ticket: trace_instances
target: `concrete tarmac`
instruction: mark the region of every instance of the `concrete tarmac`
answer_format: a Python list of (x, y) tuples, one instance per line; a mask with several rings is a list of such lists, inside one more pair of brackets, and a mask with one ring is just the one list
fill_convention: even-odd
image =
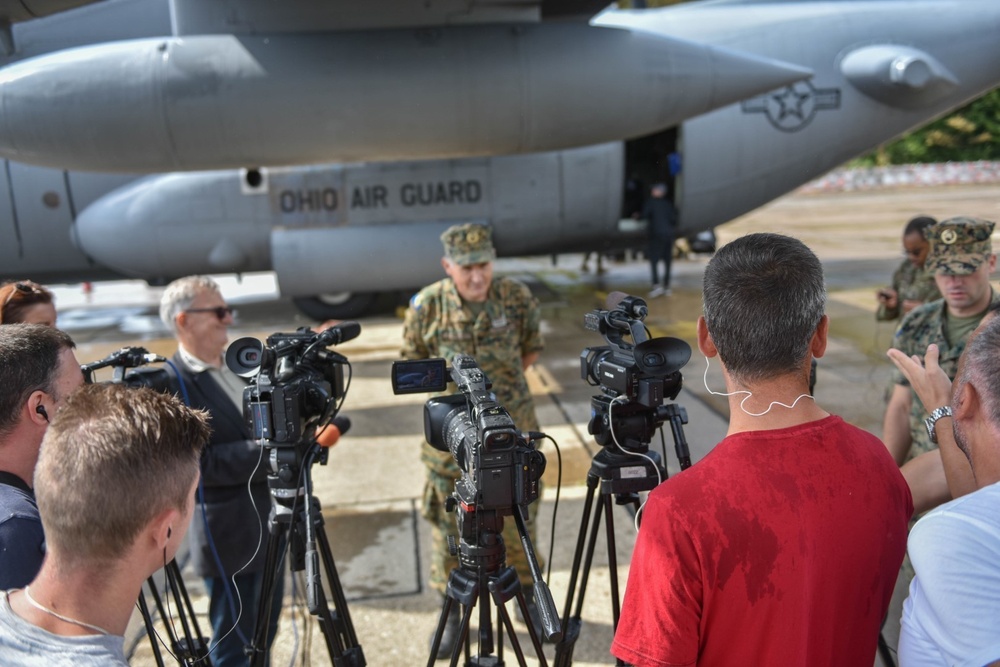
[[(350, 431), (331, 452), (328, 465), (314, 467), (311, 474), (357, 636), (369, 666), (428, 664), (429, 637), (440, 613), (441, 599), (427, 588), (428, 529), (418, 514), (424, 476), (418, 445), (422, 438), (422, 395), (393, 396), (389, 383), (390, 362), (398, 358), (402, 322), (394, 312), (362, 318), (362, 336), (336, 348), (351, 361), (352, 379), (342, 412), (354, 422)], [(826, 355), (819, 363), (816, 398), (825, 409), (879, 435), (890, 366), (883, 353), (891, 341), (894, 325), (874, 322), (875, 290), (887, 282), (901, 257), (900, 235), (905, 222), (915, 214), (1000, 216), (1000, 186), (955, 186), (938, 188), (815, 195), (792, 194), (717, 230), (721, 243), (751, 231), (775, 231), (802, 238), (823, 260), (830, 295), (831, 341)], [(559, 613), (563, 613), (586, 492), (586, 476), (598, 447), (586, 431), (594, 389), (580, 379), (580, 351), (605, 341), (582, 326), (583, 314), (602, 305), (608, 292), (616, 290), (644, 296), (650, 287), (646, 262), (606, 263), (603, 275), (581, 270), (580, 255), (563, 255), (554, 263), (547, 258), (498, 261), (498, 269), (527, 281), (541, 302), (547, 348), (529, 376), (543, 430), (558, 442), (562, 461), (562, 486), (556, 515), (557, 453), (550, 443), (540, 447), (548, 462), (535, 547), (551, 570), (549, 585)], [(168, 357), (176, 348), (155, 315), (161, 289), (133, 283), (98, 284), (91, 295), (71, 287), (57, 289), (60, 323), (76, 338), (82, 363), (100, 358), (125, 344), (137, 344)], [(724, 390), (720, 370), (695, 351), (676, 402), (686, 408), (689, 420), (684, 428), (694, 461), (699, 459), (726, 434), (727, 400), (707, 392)], [(276, 297), (272, 276), (221, 279), (224, 295), (241, 312), (231, 338), (250, 335), (259, 337), (309, 324), (287, 300)], [(608, 651), (613, 632), (608, 549), (602, 534), (598, 539), (582, 611), (583, 625), (572, 663), (581, 667), (615, 664)], [(675, 261), (672, 296), (650, 299), (647, 324), (654, 336), (672, 335), (694, 344), (695, 321), (700, 314), (700, 284), (707, 257), (698, 256)], [(313, 665), (331, 665), (316, 619), (305, 614), (301, 584), (289, 586), (282, 623), (273, 653), (274, 664), (289, 664), (295, 655), (309, 654)], [(613, 512), (619, 585), (624, 589), (635, 532), (630, 514), (621, 506)], [(132, 665), (154, 665), (150, 645), (136, 623)], [(186, 578), (204, 631), (206, 602), (200, 581)], [(666, 458), (670, 475), (678, 471), (674, 445), (667, 431)], [(514, 617), (525, 654), (533, 653), (522, 624)], [(504, 661), (517, 664), (508, 642)]]

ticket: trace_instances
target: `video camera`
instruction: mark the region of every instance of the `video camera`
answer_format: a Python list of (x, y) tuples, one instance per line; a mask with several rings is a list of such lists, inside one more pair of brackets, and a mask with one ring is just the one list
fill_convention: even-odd
[[(674, 400), (682, 388), (681, 369), (691, 357), (691, 347), (682, 340), (669, 337), (650, 338), (643, 321), (648, 314), (646, 302), (641, 298), (614, 291), (607, 298), (607, 310), (597, 309), (583, 316), (585, 329), (599, 332), (608, 344), (604, 346), (585, 348), (580, 355), (581, 377), (589, 384), (600, 387), (601, 395), (592, 397), (592, 418), (587, 428), (601, 446), (610, 446), (615, 440), (621, 447), (636, 451), (644, 451), (657, 428), (665, 420), (676, 416), (685, 424), (687, 420), (682, 407), (662, 405), (665, 399)], [(625, 341), (625, 336), (631, 336), (631, 342)]]
[(344, 367), (348, 362), (346, 357), (326, 348), (352, 339), (360, 335), (361, 327), (357, 322), (344, 322), (317, 334), (304, 326), (293, 333), (275, 333), (267, 338), (266, 345), (251, 337), (237, 339), (228, 348), (225, 361), (229, 369), (243, 378), (257, 377), (244, 391), (244, 415), (252, 436), (272, 447), (291, 447), (313, 440), (318, 429), (330, 423), (345, 392)]
[(110, 382), (122, 384), (131, 387), (147, 387), (159, 392), (177, 395), (181, 390), (175, 374), (169, 373), (164, 367), (146, 367), (152, 363), (170, 362), (165, 358), (149, 352), (143, 347), (124, 347), (119, 350), (98, 361), (92, 362), (81, 366), (85, 383), (90, 384), (95, 382), (94, 374), (97, 370), (109, 367), (115, 368)]
[[(539, 498), (540, 480), (546, 465), (545, 457), (516, 427), (508, 412), (490, 391), (492, 384), (472, 356), (456, 355), (449, 374), (459, 389), (459, 394), (431, 398), (424, 404), (424, 438), (437, 450), (450, 452), (462, 473), (445, 505), (449, 511), (457, 510), (457, 524), (460, 543), (451, 547), (458, 558), (461, 572), (453, 570), (448, 585), (449, 594), (470, 606), (476, 600), (467, 593), (477, 589), (469, 580), (483, 578), (478, 590), (504, 590), (506, 600), (521, 588), (512, 567), (500, 573), (507, 557), (502, 535), (505, 516), (513, 516), (533, 580), (533, 593), (545, 637), (553, 641), (559, 641), (561, 630), (551, 594), (542, 577), (526, 527), (527, 506)], [(394, 362), (392, 373), (393, 392), (397, 394), (443, 391), (447, 388), (445, 359)], [(480, 617), (481, 648), (491, 653), (492, 641), (482, 641), (489, 625), (488, 614)], [(444, 626), (440, 626), (431, 653), (437, 650)], [(522, 613), (527, 613), (523, 596), (517, 592)], [(489, 587), (484, 584), (488, 576), (498, 577)], [(447, 600), (442, 619), (452, 603)]]
[[(456, 495), (459, 503), (484, 510), (496, 510), (501, 514), (510, 514), (514, 505), (526, 506), (538, 498), (539, 484), (546, 462), (543, 454), (535, 449), (519, 432), (509, 414), (490, 390), (492, 385), (472, 356), (457, 355), (450, 373), (460, 393), (448, 396), (431, 398), (424, 405), (424, 428), (426, 441), (440, 451), (450, 452), (464, 474), (456, 484)], [(443, 358), (417, 361), (396, 361), (393, 366), (393, 389), (396, 394), (442, 391), (446, 388), (446, 363)]]

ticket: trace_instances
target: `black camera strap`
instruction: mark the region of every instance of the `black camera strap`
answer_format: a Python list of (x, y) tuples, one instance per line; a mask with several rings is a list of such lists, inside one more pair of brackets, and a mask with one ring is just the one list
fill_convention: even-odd
[(17, 475), (4, 471), (0, 471), (0, 483), (9, 486), (22, 490), (34, 497), (32, 489)]

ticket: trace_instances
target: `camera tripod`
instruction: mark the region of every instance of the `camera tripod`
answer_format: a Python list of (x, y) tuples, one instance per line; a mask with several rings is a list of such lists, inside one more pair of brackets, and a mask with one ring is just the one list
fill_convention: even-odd
[[(459, 566), (450, 573), (440, 619), (434, 635), (427, 667), (433, 667), (449, 615), (454, 604), (461, 604), (463, 609), (458, 638), (452, 653), (450, 667), (457, 667), (459, 656), (464, 647), (466, 667), (503, 667), (504, 633), (505, 629), (520, 667), (526, 667), (525, 658), (505, 605), (512, 598), (516, 599), (541, 667), (548, 667), (540, 641), (530, 620), (526, 601), (518, 575), (513, 567), (506, 567), (506, 549), (501, 535), (503, 519), (494, 512), (483, 512), (487, 518), (475, 516), (477, 539), (472, 544), (463, 536), (459, 548)], [(559, 631), (550, 594), (541, 577), (541, 573), (519, 507), (515, 507), (513, 515), (535, 583), (533, 589), (536, 602), (547, 636), (558, 639)], [(477, 604), (479, 611), (477, 656), (471, 656), (470, 621)], [(495, 654), (490, 598), (497, 609), (497, 637)], [(460, 509), (459, 526), (476, 511)]]
[[(311, 494), (311, 465), (318, 455), (324, 462), (327, 450), (320, 451), (320, 446), (314, 442), (307, 445), (300, 472), (296, 470), (298, 448), (271, 448), (270, 457), (279, 470), (268, 477), (272, 499), (263, 582), (258, 606), (254, 636), (248, 649), (252, 667), (263, 667), (268, 653), (268, 629), (276, 577), (281, 577), (282, 553), (287, 543), (292, 573), (305, 569), (307, 605), (310, 613), (318, 617), (332, 665), (336, 667), (365, 667), (366, 661), (356, 635), (325, 530), (319, 501)], [(321, 562), (333, 600), (332, 610), (324, 591), (319, 568)], [(302, 479), (297, 487), (290, 480)]]
[[(625, 437), (622, 444), (627, 451), (643, 453), (644, 458), (605, 446), (594, 456), (587, 477), (587, 489), (563, 617), (564, 638), (556, 646), (554, 667), (568, 667), (572, 664), (574, 648), (582, 627), (582, 609), (602, 516), (604, 520), (611, 592), (613, 628), (617, 629), (620, 616), (620, 606), (612, 496), (618, 505), (632, 505), (636, 512), (640, 507), (638, 492), (651, 490), (668, 475), (658, 453), (648, 450), (648, 438)], [(636, 417), (641, 413), (658, 424), (667, 421), (670, 425), (681, 470), (691, 467), (690, 454), (682, 426), (687, 422), (686, 409), (676, 404), (668, 404), (654, 409), (641, 407), (631, 416)], [(605, 397), (595, 397), (594, 405), (609, 403)], [(593, 420), (589, 430), (596, 435)], [(580, 585), (578, 598), (576, 592), (578, 580)], [(601, 496), (595, 495), (599, 484)], [(625, 665), (620, 660), (616, 660), (616, 665)]]
[[(209, 650), (208, 642), (201, 631), (190, 598), (186, 589), (176, 560), (172, 560), (163, 567), (167, 585), (164, 594), (173, 598), (181, 628), (181, 635), (175, 631), (172, 617), (168, 613), (153, 576), (147, 579), (149, 590), (159, 614), (164, 623), (173, 655), (182, 666), (195, 665), (210, 667)], [(144, 594), (141, 591), (137, 602), (146, 632), (150, 640), (155, 661), (158, 667), (164, 667), (158, 635), (154, 629), (149, 607)]]

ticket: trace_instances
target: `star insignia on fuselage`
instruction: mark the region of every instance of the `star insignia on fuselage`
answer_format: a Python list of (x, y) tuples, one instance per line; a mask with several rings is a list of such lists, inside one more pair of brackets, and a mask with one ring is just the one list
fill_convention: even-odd
[(810, 80), (796, 83), (760, 96), (741, 102), (742, 113), (763, 113), (775, 128), (787, 132), (799, 131), (808, 125), (819, 110), (839, 109), (841, 92), (838, 88), (817, 89)]

